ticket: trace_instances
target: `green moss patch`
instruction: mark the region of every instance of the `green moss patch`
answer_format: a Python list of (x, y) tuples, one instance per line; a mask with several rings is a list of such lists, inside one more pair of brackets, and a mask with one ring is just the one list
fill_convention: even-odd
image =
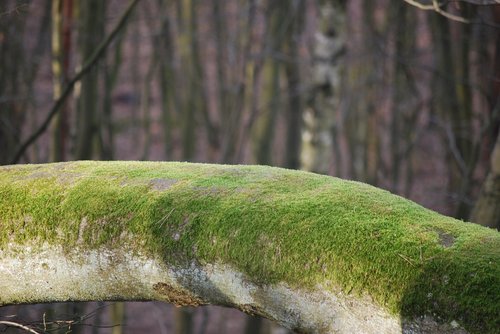
[(6, 248), (8, 243), (49, 242), (72, 248), (119, 247), (125, 242), (139, 251), (161, 256), (168, 263), (181, 265), (194, 261), (201, 263), (228, 263), (261, 284), (284, 282), (294, 287), (313, 288), (318, 284), (349, 293), (370, 295), (375, 301), (392, 312), (407, 317), (430, 314), (445, 321), (455, 320), (476, 332), (495, 332), (500, 326), (500, 237), (496, 231), (440, 215), (403, 198), (365, 184), (309, 173), (262, 166), (231, 166), (181, 163), (139, 162), (72, 162), (56, 164), (8, 166), (0, 168), (0, 247)]

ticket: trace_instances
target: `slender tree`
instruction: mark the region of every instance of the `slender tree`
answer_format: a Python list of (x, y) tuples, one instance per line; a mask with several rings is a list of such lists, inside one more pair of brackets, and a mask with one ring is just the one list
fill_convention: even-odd
[(312, 77), (308, 94), (306, 110), (303, 114), (304, 124), (302, 135), (301, 165), (302, 169), (328, 175), (335, 148), (333, 140), (334, 128), (340, 102), (341, 72), (346, 45), (346, 10), (344, 1), (323, 1), (320, 9), (318, 29), (315, 35), (314, 48), (312, 58)]
[(0, 4), (0, 13), (3, 13), (0, 22), (0, 34), (2, 37), (0, 40), (0, 66), (2, 73), (0, 76), (0, 105), (0, 144), (2, 148), (0, 151), (0, 164), (7, 164), (11, 158), (20, 139), (22, 126), (25, 116), (20, 97), (23, 93), (23, 83), (22, 79), (23, 69), (25, 65), (25, 56), (22, 39), (16, 38), (18, 34), (23, 34), (26, 24), (27, 15), (18, 15), (17, 1), (2, 1)]
[[(63, 88), (66, 84), (70, 76), (70, 62), (72, 34), (73, 0), (52, 0), (52, 38), (51, 42), (52, 50), (53, 93), (54, 100), (60, 99)], [(52, 134), (51, 161), (63, 161), (67, 159), (66, 153), (69, 136), (68, 105), (66, 102), (59, 112), (54, 118), (52, 122)]]
[[(356, 44), (350, 48), (349, 53), (350, 62), (347, 69), (345, 89), (347, 93), (345, 110), (342, 114), (344, 121), (342, 132), (347, 148), (345, 155), (349, 166), (347, 175), (354, 179), (375, 184), (377, 183), (377, 172), (379, 137), (376, 125), (376, 112), (377, 98), (375, 82), (378, 77), (377, 71), (380, 67), (377, 63), (376, 55), (378, 26), (374, 18), (374, 14), (377, 4), (372, 1), (353, 2), (354, 10), (358, 12), (360, 23), (351, 25), (349, 33), (354, 34), (356, 29), (363, 34), (357, 33), (358, 39)], [(355, 92), (355, 94), (348, 93)]]
[[(99, 67), (94, 67), (86, 77), (82, 78), (80, 92), (78, 99), (78, 108), (76, 128), (76, 138), (75, 157), (78, 159), (91, 159), (96, 157), (95, 155), (100, 147), (99, 142), (99, 131), (101, 112), (99, 101), (100, 101), (99, 90)], [(79, 43), (81, 63), (84, 63), (93, 53), (100, 43), (104, 35), (105, 25), (106, 2), (98, 0), (88, 0), (90, 1), (79, 2), (79, 20), (80, 24)]]
[(500, 133), (499, 133), (491, 155), (490, 170), (484, 182), (478, 199), (472, 212), (471, 219), (472, 221), (481, 225), (491, 227), (500, 230)]
[(287, 9), (288, 14), (290, 17), (286, 38), (287, 54), (287, 60), (285, 64), (285, 73), (287, 80), (287, 96), (288, 102), (287, 106), (288, 112), (286, 116), (287, 120), (285, 162), (285, 166), (289, 168), (296, 169), (300, 169), (300, 148), (301, 142), (302, 108), (303, 104), (301, 78), (299, 65), (300, 61), (300, 41), (302, 34), (304, 24), (305, 6), (305, 1), (300, 0), (289, 2), (282, 2)]
[(283, 70), (283, 62), (279, 55), (284, 53), (284, 40), (287, 32), (288, 18), (288, 13), (285, 7), (280, 2), (270, 2), (267, 8), (266, 20), (269, 27), (267, 36), (266, 45), (269, 51), (269, 60), (264, 64), (263, 73), (263, 106), (258, 115), (254, 132), (254, 151), (255, 159), (258, 164), (269, 165), (277, 165), (278, 161), (273, 155), (273, 145), (276, 133), (276, 122), (281, 109), (283, 102), (281, 90), (281, 78)]
[[(498, 79), (500, 75), (500, 35), (496, 34), (494, 41), (496, 43), (494, 52), (495, 58), (492, 64), (492, 75), (490, 83), (491, 84), (490, 91), (491, 89), (490, 106), (491, 110), (487, 129), (486, 133), (497, 137), (491, 153), (489, 171), (486, 178), (483, 183), (479, 196), (472, 211), (470, 219), (473, 222), (500, 230), (500, 130), (500, 84)], [(497, 5), (492, 8), (493, 18), (496, 23), (500, 23), (500, 5)]]

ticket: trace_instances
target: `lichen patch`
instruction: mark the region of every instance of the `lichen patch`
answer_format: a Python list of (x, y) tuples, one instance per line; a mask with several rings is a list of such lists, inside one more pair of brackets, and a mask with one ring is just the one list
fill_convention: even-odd
[(168, 189), (178, 182), (178, 180), (174, 179), (155, 178), (151, 180), (150, 179), (150, 184), (153, 189), (159, 191), (163, 191)]
[(438, 228), (437, 232), (439, 237), (439, 242), (442, 247), (447, 248), (453, 246), (453, 245), (455, 242), (455, 238), (454, 236), (450, 234), (445, 232), (446, 231), (440, 230)]

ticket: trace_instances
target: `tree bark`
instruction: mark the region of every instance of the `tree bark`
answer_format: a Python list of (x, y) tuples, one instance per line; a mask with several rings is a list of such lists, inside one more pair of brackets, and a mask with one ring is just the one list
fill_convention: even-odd
[(495, 333), (500, 326), (497, 312), (500, 281), (500, 234), (493, 230), (440, 215), (402, 198), (368, 185), (304, 172), (269, 167), (147, 162), (95, 162), (90, 161), (37, 165), (0, 166), (0, 305), (65, 301), (113, 300), (159, 300), (182, 306), (213, 304), (234, 307), (250, 314), (264, 316), (300, 333)]

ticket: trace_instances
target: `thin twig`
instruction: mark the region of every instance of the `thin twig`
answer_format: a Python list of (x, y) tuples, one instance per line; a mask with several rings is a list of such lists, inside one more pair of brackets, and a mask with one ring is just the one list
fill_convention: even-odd
[(5, 11), (0, 13), (0, 18), (1, 18), (8, 15), (15, 14), (20, 15), (21, 13), (20, 14), (21, 9), (27, 8), (25, 9), (28, 10), (29, 6), (29, 4), (21, 4)]
[[(33, 326), (38, 330), (42, 331), (42, 333), (46, 333), (57, 332), (64, 328), (68, 329), (67, 333), (71, 331), (71, 327), (76, 325), (81, 326), (89, 326), (97, 328), (110, 328), (114, 327), (121, 326), (121, 324), (113, 325), (104, 325), (88, 324), (83, 322), (95, 316), (97, 312), (113, 304), (114, 303), (109, 303), (97, 307), (90, 312), (84, 315), (79, 317), (75, 321), (74, 319), (68, 320), (58, 320), (46, 321), (46, 313), (43, 314), (42, 323), (35, 322), (30, 325)], [(46, 328), (49, 326), (53, 326), (55, 328)]]
[(40, 127), (20, 146), (10, 163), (14, 164), (18, 162), (28, 147), (36, 141), (38, 137), (46, 131), (52, 119), (58, 112), (68, 96), (70, 95), (76, 83), (82, 79), (93, 67), (105, 52), (107, 48), (114, 38), (123, 27), (126, 21), (130, 15), (133, 9), (140, 0), (132, 0), (114, 28), (104, 41), (99, 46), (86, 62), (82, 68), (68, 83), (64, 91), (61, 95), (55, 102), (52, 108)]
[(432, 10), (434, 9), (433, 5), (425, 5), (417, 1), (413, 0), (404, 0), (404, 1), (413, 6), (423, 10)]
[(463, 17), (452, 14), (445, 11), (441, 9), (441, 5), (436, 1), (438, 0), (433, 0), (433, 2), (434, 10), (438, 13), (445, 17), (458, 22), (466, 23), (470, 23), (471, 22), (467, 19)]
[(0, 325), (5, 325), (11, 327), (16, 327), (31, 333), (36, 334), (40, 334), (40, 333), (28, 327), (16, 322), (6, 321), (0, 321)]
[(450, 125), (444, 122), (440, 118), (436, 118), (431, 120), (431, 122), (439, 126), (445, 133), (448, 143), (450, 151), (458, 166), (462, 175), (463, 176), (467, 175), (470, 170), (459, 149), (456, 143), (456, 137)]
[(476, 5), (482, 5), (486, 6), (489, 5), (500, 4), (500, 0), (454, 0), (460, 2), (460, 1)]
[(425, 10), (430, 10), (434, 11), (447, 18), (451, 20), (457, 21), (463, 23), (470, 23), (470, 20), (467, 19), (463, 17), (455, 15), (445, 11), (441, 8), (442, 6), (443, 5), (436, 0), (432, 0), (432, 4), (427, 5), (415, 0), (403, 0), (407, 3), (420, 9)]
[(403, 260), (407, 261), (410, 265), (415, 266), (415, 264), (413, 260), (406, 256), (402, 254), (398, 254)]

